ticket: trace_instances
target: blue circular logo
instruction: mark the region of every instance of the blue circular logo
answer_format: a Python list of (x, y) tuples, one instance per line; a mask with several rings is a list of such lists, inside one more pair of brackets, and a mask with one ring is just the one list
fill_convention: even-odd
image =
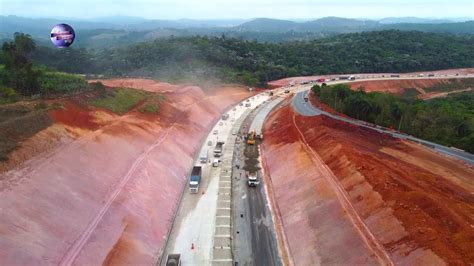
[(61, 48), (69, 47), (73, 42), (75, 38), (75, 33), (72, 27), (67, 24), (56, 24), (58, 25), (54, 26), (51, 32), (51, 37), (50, 35), (51, 40), (56, 47)]

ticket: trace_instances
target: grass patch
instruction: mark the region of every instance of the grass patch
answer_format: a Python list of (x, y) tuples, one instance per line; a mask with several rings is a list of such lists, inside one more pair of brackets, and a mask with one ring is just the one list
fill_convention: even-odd
[(71, 74), (59, 72), (45, 72), (40, 78), (40, 91), (42, 95), (47, 97), (52, 96), (75, 93), (76, 92), (89, 90), (93, 89), (82, 76)]
[(114, 90), (110, 90), (104, 93), (103, 97), (95, 100), (90, 103), (97, 108), (103, 108), (111, 111), (118, 114), (124, 114), (131, 110), (135, 106), (146, 98), (150, 93), (144, 91), (124, 88)]
[(153, 103), (147, 103), (138, 109), (142, 113), (152, 113), (154, 114), (158, 112), (159, 108), (157, 104)]

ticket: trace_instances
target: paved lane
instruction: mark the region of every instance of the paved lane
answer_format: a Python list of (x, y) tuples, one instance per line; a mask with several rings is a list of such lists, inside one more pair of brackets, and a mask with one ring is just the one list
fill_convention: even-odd
[(395, 132), (378, 126), (371, 125), (363, 121), (356, 120), (343, 117), (326, 112), (316, 107), (309, 102), (304, 102), (304, 96), (309, 92), (309, 88), (307, 88), (296, 93), (293, 99), (292, 103), (295, 111), (304, 116), (309, 116), (324, 115), (336, 120), (342, 121), (363, 127), (376, 131), (381, 133), (388, 134), (396, 138), (409, 140), (418, 143), (422, 144), (437, 151), (447, 155), (464, 161), (470, 164), (474, 164), (474, 155), (460, 150), (451, 148), (428, 141), (413, 137), (399, 132)]

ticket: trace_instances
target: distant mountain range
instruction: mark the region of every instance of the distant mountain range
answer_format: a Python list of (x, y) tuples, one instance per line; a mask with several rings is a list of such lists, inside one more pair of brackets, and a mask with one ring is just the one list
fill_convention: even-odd
[(474, 21), (467, 18), (439, 19), (431, 19), (411, 17), (395, 18), (385, 18), (377, 20), (357, 19), (330, 17), (304, 21), (300, 20), (296, 21), (265, 18), (259, 18), (251, 20), (237, 19), (205, 20), (184, 19), (174, 20), (152, 20), (138, 17), (122, 16), (113, 16), (91, 19), (43, 18), (27, 18), (15, 16), (0, 16), (0, 41), (10, 38), (14, 32), (23, 32), (31, 35), (40, 42), (47, 42), (51, 28), (58, 23), (68, 23), (75, 29), (78, 36), (76, 46), (89, 46), (96, 47), (125, 44), (145, 40), (174, 36), (186, 36), (201, 35), (218, 36), (223, 35), (246, 39), (254, 39), (260, 41), (276, 42), (298, 40), (309, 40), (337, 34), (391, 29), (458, 34), (474, 34)]

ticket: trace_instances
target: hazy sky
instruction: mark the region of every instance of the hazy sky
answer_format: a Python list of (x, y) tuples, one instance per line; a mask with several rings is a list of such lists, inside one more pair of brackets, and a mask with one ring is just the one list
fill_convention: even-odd
[(474, 0), (343, 0), (225, 0), (200, 0), (194, 1), (184, 0), (49, 0), (0, 0), (0, 15), (14, 15), (32, 17), (69, 17), (86, 18), (116, 15), (138, 16), (147, 18), (162, 19), (195, 18), (199, 19), (208, 18), (251, 18), (260, 17), (283, 18), (316, 18), (328, 16), (335, 16), (359, 18), (370, 18), (414, 16), (419, 17), (474, 17)]

